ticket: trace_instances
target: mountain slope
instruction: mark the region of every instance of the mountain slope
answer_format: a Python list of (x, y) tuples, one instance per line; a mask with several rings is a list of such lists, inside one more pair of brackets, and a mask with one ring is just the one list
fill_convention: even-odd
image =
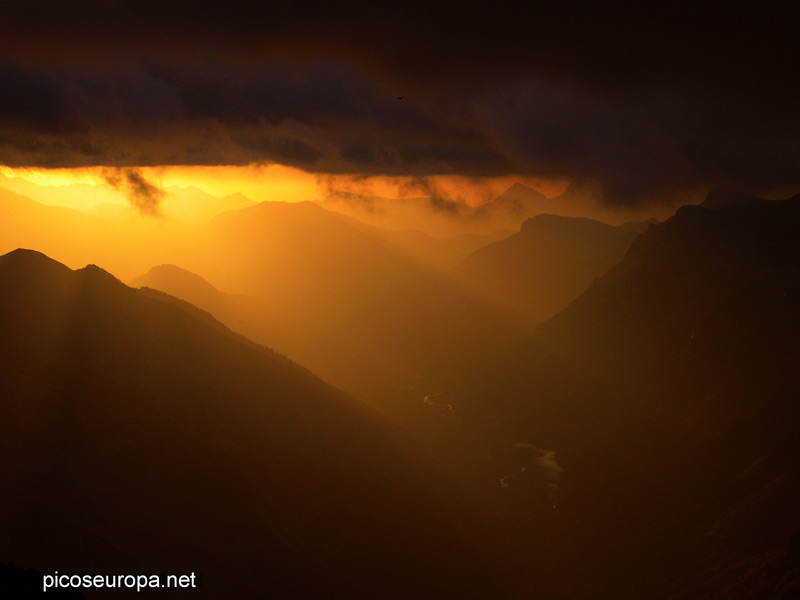
[(561, 195), (549, 198), (524, 184), (517, 182), (496, 198), (476, 208), (471, 216), (473, 223), (493, 222), (498, 226), (503, 226), (517, 230), (524, 221), (542, 214), (549, 214), (573, 217), (580, 217), (590, 214), (596, 214), (603, 204), (599, 201), (599, 191), (594, 185), (586, 184), (582, 185), (570, 184)]
[[(431, 367), (464, 369), (465, 356), (479, 359), (481, 354), (503, 346), (506, 337), (517, 333), (510, 324), (440, 274), (408, 258), (355, 220), (326, 210), (311, 202), (294, 204), (265, 203), (219, 216), (200, 234), (204, 248), (180, 265), (207, 278), (222, 288), (258, 299), (263, 314), (276, 326), (266, 342), (343, 389), (369, 399), (390, 389), (406, 388), (409, 380)], [(423, 393), (413, 401), (421, 406)]]
[[(657, 365), (660, 380), (670, 380), (669, 370), (689, 368), (681, 373), (702, 376), (727, 376), (734, 356), (748, 372), (795, 351), (791, 339), (799, 273), (800, 243), (796, 235), (800, 225), (800, 201), (796, 198), (780, 202), (758, 201), (717, 211), (689, 205), (679, 209), (673, 218), (657, 226), (633, 245), (625, 259), (555, 318), (541, 327), (541, 332), (576, 358), (588, 356), (602, 344), (610, 354), (632, 359), (650, 376), (655, 373), (645, 365)], [(612, 365), (608, 366), (630, 370), (631, 365)]]
[(465, 234), (442, 238), (433, 237), (417, 230), (408, 229), (400, 231), (384, 230), (375, 230), (377, 236), (396, 248), (405, 255), (417, 261), (421, 264), (443, 271), (450, 271), (478, 249), (497, 241), (508, 237), (514, 233), (510, 230), (500, 229), (486, 235), (472, 234)]
[(514, 183), (502, 194), (496, 198), (478, 207), (475, 211), (473, 218), (479, 220), (496, 220), (500, 222), (515, 225), (538, 214), (546, 212), (552, 207), (552, 202), (539, 192), (520, 183)]
[(153, 291), (162, 292), (164, 301), (175, 301), (179, 299), (207, 312), (231, 329), (268, 347), (272, 347), (284, 329), (274, 316), (264, 309), (258, 299), (250, 296), (226, 293), (219, 290), (203, 277), (174, 265), (165, 264), (156, 266), (130, 282), (130, 286), (141, 288), (143, 293), (153, 295)]
[(502, 309), (522, 319), (525, 323), (536, 324), (553, 315), (586, 289), (593, 279), (602, 274), (622, 258), (633, 240), (646, 226), (636, 227), (630, 225), (613, 227), (590, 219), (549, 215), (540, 215), (526, 221), (518, 234), (479, 249), (462, 263), (455, 272), (458, 279), (476, 293), (480, 294)]
[(161, 202), (161, 209), (164, 214), (181, 219), (200, 221), (209, 220), (226, 211), (242, 209), (253, 204), (251, 200), (239, 192), (222, 197), (216, 197), (192, 186), (180, 187), (166, 187), (167, 197)]
[[(602, 461), (584, 458), (571, 465), (576, 480), (572, 493), (585, 505), (586, 529), (594, 535), (616, 540), (617, 552), (602, 564), (614, 590), (639, 590), (631, 595), (727, 599), (791, 597), (800, 584), (800, 559), (796, 550), (800, 534), (800, 458), (798, 409), (800, 393), (800, 197), (779, 202), (756, 200), (711, 208), (687, 206), (637, 240), (624, 259), (556, 317), (539, 327), (539, 342), (613, 390), (602, 409), (618, 427), (596, 432), (593, 448), (587, 439), (575, 454), (602, 456)], [(588, 410), (575, 402), (562, 410), (575, 414)]]
[(165, 264), (153, 267), (146, 273), (138, 277), (131, 282), (131, 287), (150, 287), (182, 299), (217, 316), (220, 320), (225, 321), (224, 315), (228, 312), (230, 299), (202, 277), (174, 265)]
[[(501, 355), (486, 355), (485, 363), (451, 384), (437, 401), (472, 405), (477, 415), (473, 428), (489, 420), (494, 473), (520, 523), (535, 519), (535, 494), (542, 486), (533, 469), (552, 457), (557, 461), (559, 477), (553, 482), (557, 506), (537, 519), (550, 523), (552, 538), (566, 545), (552, 572), (565, 574), (578, 586), (563, 595), (575, 598), (664, 598), (734, 600), (792, 597), (800, 587), (800, 445), (800, 197), (784, 201), (756, 201), (713, 210), (695, 206), (682, 207), (671, 220), (651, 227), (634, 242), (624, 258), (556, 316), (540, 325), (533, 340)], [(536, 460), (503, 467), (502, 457), (520, 448), (540, 448)], [(534, 539), (538, 530), (532, 525), (527, 534)]]
[(55, 232), (59, 231), (71, 238), (85, 235), (91, 228), (92, 218), (78, 211), (62, 207), (43, 205), (25, 196), (0, 187), (0, 253), (9, 252), (21, 244), (34, 245), (50, 250), (56, 250), (60, 255), (67, 254), (62, 251), (62, 245), (56, 238)]
[(127, 287), (96, 266), (74, 271), (35, 252), (19, 250), (0, 257), (0, 381), (3, 389), (0, 449), (3, 486), (0, 499), (3, 515), (0, 555), (4, 560), (60, 573), (197, 573), (202, 583), (197, 597), (337, 597), (494, 596), (502, 591), (490, 588), (459, 518), (469, 510), (463, 500), (391, 430), (347, 398), (293, 363), (230, 332), (217, 322)]
[(135, 277), (151, 266), (163, 262), (172, 255), (181, 253), (186, 246), (196, 246), (191, 225), (158, 218), (143, 217), (125, 206), (115, 204), (108, 211), (101, 207), (92, 214), (59, 206), (42, 204), (28, 197), (0, 188), (0, 253), (6, 253), (20, 247), (35, 248), (70, 266), (79, 266), (94, 261), (125, 278)]

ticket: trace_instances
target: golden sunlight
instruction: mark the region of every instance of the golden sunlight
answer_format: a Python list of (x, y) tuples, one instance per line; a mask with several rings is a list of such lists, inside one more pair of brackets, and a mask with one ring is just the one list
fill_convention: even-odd
[[(207, 218), (209, 208), (197, 199), (204, 194), (218, 199), (240, 194), (253, 202), (272, 201), (288, 202), (319, 201), (334, 193), (345, 193), (394, 199), (434, 197), (461, 202), (476, 206), (496, 197), (515, 182), (520, 182), (548, 197), (559, 196), (567, 187), (569, 182), (561, 179), (551, 180), (531, 177), (509, 176), (481, 178), (447, 175), (420, 177), (357, 176), (351, 175), (318, 175), (296, 168), (273, 164), (267, 165), (253, 164), (245, 166), (164, 166), (135, 168), (136, 172), (149, 184), (163, 191), (162, 215), (192, 218)], [(96, 211), (110, 206), (122, 207), (128, 204), (124, 189), (114, 182), (114, 174), (119, 170), (107, 167), (86, 167), (69, 169), (15, 168), (0, 165), (0, 187), (28, 196), (42, 204), (57, 205), (84, 211)]]
[[(145, 167), (135, 169), (144, 180), (165, 192), (167, 206), (172, 196), (182, 196), (195, 190), (219, 198), (239, 193), (256, 202), (267, 200), (293, 202), (318, 199), (320, 194), (315, 176), (298, 169), (276, 165), (252, 165), (248, 166), (173, 166)], [(43, 204), (63, 206), (79, 210), (93, 209), (102, 205), (126, 205), (125, 191), (109, 182), (116, 170), (108, 167), (90, 167), (70, 169), (13, 168), (0, 165), (0, 187), (28, 196)], [(191, 208), (184, 202), (182, 208)]]

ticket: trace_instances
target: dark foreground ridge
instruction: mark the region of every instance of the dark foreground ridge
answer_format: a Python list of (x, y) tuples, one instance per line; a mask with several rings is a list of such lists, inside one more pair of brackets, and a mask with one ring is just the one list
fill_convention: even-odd
[(573, 495), (584, 505), (586, 545), (601, 537), (618, 550), (596, 561), (618, 595), (629, 597), (713, 598), (717, 599), (796, 598), (800, 592), (800, 511), (800, 255), (800, 197), (777, 202), (714, 192), (706, 206), (686, 206), (636, 240), (624, 259), (563, 311), (539, 328), (539, 342), (597, 380), (610, 398), (599, 407), (577, 402), (562, 408), (576, 420), (580, 414), (599, 415), (584, 441), (570, 440), (575, 452)]
[(3, 533), (0, 537), (0, 558), (49, 573), (197, 573), (201, 586), (192, 592), (197, 598), (426, 597), (496, 597), (504, 593), (491, 584), (476, 539), (480, 536), (459, 492), (423, 461), (397, 433), (344, 395), (286, 359), (240, 337), (208, 318), (128, 287), (95, 266), (74, 271), (34, 251), (19, 250), (0, 257), (0, 439)]
[[(490, 431), (491, 454), (501, 462), (504, 452), (540, 448), (534, 460), (510, 461), (493, 471), (525, 536), (531, 540), (531, 569), (547, 569), (554, 594), (546, 597), (620, 600), (650, 598), (736, 600), (798, 598), (800, 587), (800, 342), (800, 198), (777, 201), (738, 198), (730, 203), (718, 195), (714, 208), (685, 206), (666, 222), (652, 225), (634, 241), (621, 262), (599, 277), (563, 311), (537, 328), (534, 339), (503, 354), (488, 354), (467, 376), (451, 377), (437, 401), (452, 403), (462, 416), (469, 408), (476, 416), (471, 431)], [(544, 466), (550, 466), (554, 507), (534, 502)]]

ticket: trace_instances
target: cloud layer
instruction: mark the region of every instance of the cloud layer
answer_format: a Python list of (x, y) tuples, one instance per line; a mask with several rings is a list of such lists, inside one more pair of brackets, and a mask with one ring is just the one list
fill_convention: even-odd
[(89, 2), (20, 4), (10, 9), (0, 28), (0, 162), (12, 166), (138, 166), (168, 164), (237, 164), (276, 162), (320, 173), (411, 175), (454, 174), (476, 176), (520, 174), (600, 181), (609, 201), (629, 203), (698, 187), (720, 185), (758, 191), (800, 185), (800, 77), (797, 73), (798, 39), (780, 5), (743, 9), (705, 5), (638, 8), (610, 2), (590, 9), (550, 5), (518, 9), (499, 5), (453, 12), (419, 3), (353, 5), (347, 13), (295, 5), (260, 9), (230, 1), (225, 7), (184, 9), (170, 3)]

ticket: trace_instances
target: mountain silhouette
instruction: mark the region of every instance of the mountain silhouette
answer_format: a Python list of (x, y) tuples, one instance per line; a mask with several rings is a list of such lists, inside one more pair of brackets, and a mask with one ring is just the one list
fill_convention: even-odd
[(412, 404), (418, 411), (427, 390), (402, 399), (395, 396), (406, 395), (410, 380), (444, 362), (459, 370), (470, 353), (478, 361), (480, 352), (490, 352), (505, 345), (502, 335), (515, 334), (514, 328), (479, 299), (465, 293), (431, 264), (455, 261), (485, 241), (481, 235), (445, 240), (379, 230), (311, 203), (267, 202), (222, 214), (208, 223), (185, 223), (145, 218), (115, 222), (74, 211), (49, 206), (9, 193), (7, 201), (0, 193), (0, 213), (10, 217), (1, 223), (3, 252), (18, 247), (35, 247), (74, 268), (93, 262), (129, 282), (156, 265), (172, 264), (200, 276), (226, 294), (196, 294), (181, 283), (153, 282), (151, 286), (197, 304), (231, 328), (300, 362), (329, 382), (385, 408)]
[(625, 258), (559, 314), (539, 327), (538, 342), (595, 381), (561, 398), (564, 420), (594, 419), (591, 435), (574, 430), (570, 441), (574, 459), (567, 467), (574, 477), (571, 494), (585, 518), (586, 547), (603, 535), (618, 551), (596, 561), (613, 597), (731, 598), (794, 597), (800, 587), (798, 545), (800, 538), (800, 473), (796, 459), (800, 454), (800, 380), (798, 367), (800, 323), (800, 196), (781, 201), (718, 202), (720, 196), (712, 193), (710, 208), (685, 206), (663, 224), (654, 225), (633, 243)]
[(549, 205), (548, 199), (542, 194), (518, 182), (513, 184), (502, 194), (496, 198), (478, 207), (476, 214), (477, 218), (501, 215), (505, 218), (514, 218), (520, 220), (532, 217), (545, 211)]
[(642, 211), (611, 209), (602, 202), (602, 191), (597, 183), (572, 184), (559, 196), (549, 198), (532, 188), (517, 181), (499, 195), (478, 205), (474, 205), (457, 196), (453, 198), (435, 189), (423, 190), (429, 197), (403, 198), (389, 198), (358, 194), (345, 191), (331, 191), (321, 202), (324, 207), (353, 216), (366, 223), (387, 229), (413, 229), (444, 238), (465, 234), (491, 235), (496, 231), (506, 229), (517, 232), (524, 221), (541, 214), (554, 214), (566, 216), (583, 216), (607, 212), (609, 218), (618, 219), (622, 213), (629, 214), (630, 221), (640, 217)]
[(583, 217), (589, 214), (596, 214), (603, 204), (599, 199), (601, 194), (597, 185), (588, 183), (582, 185), (571, 183), (562, 194), (548, 198), (539, 192), (517, 181), (496, 198), (475, 208), (472, 218), (475, 222), (494, 222), (497, 226), (508, 227), (516, 231), (527, 219), (546, 214), (574, 217)]
[(72, 255), (62, 251), (62, 246), (52, 233), (57, 229), (69, 237), (85, 235), (91, 226), (92, 218), (78, 211), (58, 206), (45, 206), (25, 196), (0, 187), (0, 218), (2, 222), (2, 239), (0, 243), (0, 252), (8, 252), (21, 245), (40, 247), (48, 251), (53, 251), (70, 259)]
[(417, 261), (421, 264), (443, 271), (450, 271), (478, 249), (494, 242), (510, 237), (514, 232), (508, 229), (500, 229), (488, 234), (463, 234), (440, 238), (429, 235), (421, 231), (410, 229), (397, 231), (376, 229), (375, 233), (383, 240), (407, 256)]
[(205, 279), (198, 275), (174, 265), (165, 264), (153, 267), (145, 274), (131, 281), (131, 287), (148, 287), (159, 290), (182, 299), (215, 315), (220, 314), (224, 315), (228, 310), (227, 305), (230, 300), (221, 292)]
[[(721, 600), (794, 597), (800, 587), (800, 515), (796, 508), (800, 503), (800, 368), (800, 196), (781, 201), (756, 200), (719, 209), (685, 206), (664, 223), (653, 224), (633, 242), (623, 258), (558, 314), (538, 326), (532, 340), (484, 357), (484, 363), (448, 381), (437, 402), (453, 402), (477, 416), (465, 428), (486, 432), (486, 480), (498, 485), (524, 536), (538, 540), (525, 550), (532, 564), (549, 564), (551, 593), (562, 598), (712, 598)], [(549, 484), (554, 491), (554, 509), (539, 503), (533, 465), (542, 466), (548, 456), (554, 456), (562, 476)], [(518, 448), (538, 448), (535, 461), (522, 462), (511, 453)]]
[[(703, 205), (682, 207), (666, 222), (617, 225), (545, 214), (528, 220), (518, 234), (476, 251), (458, 271), (461, 288), (400, 247), (408, 242), (430, 257), (446, 248), (413, 232), (399, 240), (314, 204), (266, 203), (222, 214), (173, 246), (146, 250), (159, 266), (129, 288), (95, 266), (73, 271), (36, 253), (19, 251), (0, 258), (0, 381), (3, 386), (3, 509), (8, 516), (0, 540), (0, 559), (47, 572), (91, 564), (110, 570), (204, 571), (202, 594), (277, 597), (505, 596), (562, 599), (714, 598), (720, 600), (795, 597), (800, 586), (800, 412), (800, 197), (776, 201), (712, 190)], [(209, 314), (398, 418), (425, 446), (418, 448), (385, 422), (292, 362), (233, 333)], [(271, 564), (268, 585), (245, 577)], [(455, 488), (433, 461), (449, 467), (464, 487)], [(107, 257), (127, 260), (120, 244)]]
[(476, 293), (485, 297), (501, 309), (522, 319), (525, 323), (534, 325), (552, 316), (580, 294), (598, 276), (604, 273), (622, 258), (635, 237), (648, 226), (644, 223), (630, 224), (615, 227), (591, 219), (550, 215), (540, 215), (524, 222), (519, 233), (479, 249), (464, 261), (455, 271), (457, 278)]
[[(220, 288), (258, 300), (262, 316), (270, 325), (269, 339), (257, 338), (333, 383), (363, 398), (374, 399), (390, 390), (404, 389), (419, 372), (449, 368), (463, 369), (467, 356), (479, 361), (481, 354), (506, 345), (508, 337), (519, 335), (514, 325), (472, 295), (467, 294), (442, 274), (419, 263), (352, 218), (329, 211), (311, 202), (290, 204), (269, 202), (225, 214), (212, 221), (199, 237), (204, 247), (179, 265), (206, 278)], [(421, 405), (424, 392), (413, 400), (415, 406)], [(242, 332), (255, 337), (249, 330)]]
[(208, 313), (234, 331), (241, 333), (250, 339), (257, 341), (271, 348), (283, 329), (274, 316), (265, 311), (257, 298), (240, 294), (233, 294), (220, 291), (203, 277), (174, 265), (165, 264), (156, 266), (130, 282), (131, 287), (139, 287), (144, 294), (158, 297), (165, 301), (182, 305), (186, 303)]
[(470, 220), (475, 223), (487, 222), (493, 223), (495, 227), (503, 227), (518, 231), (524, 222), (539, 215), (550, 214), (566, 216), (582, 216), (588, 212), (591, 204), (581, 195), (576, 195), (573, 190), (568, 189), (564, 194), (552, 198), (548, 198), (539, 192), (521, 183), (517, 182), (513, 184), (504, 192), (494, 199), (475, 208)]
[(6, 253), (20, 247), (36, 249), (73, 268), (94, 262), (126, 279), (136, 277), (153, 265), (168, 261), (161, 258), (180, 251), (181, 246), (172, 241), (177, 238), (185, 245), (194, 246), (192, 225), (174, 221), (143, 217), (125, 205), (115, 205), (85, 212), (54, 205), (45, 205), (28, 197), (0, 188), (0, 253)]
[[(542, 326), (541, 331), (572, 356), (585, 356), (596, 351), (600, 343), (614, 356), (634, 359), (645, 377), (693, 365), (688, 373), (699, 376), (728, 376), (734, 358), (747, 374), (768, 361), (786, 355), (791, 313), (797, 279), (797, 263), (800, 247), (796, 234), (800, 220), (800, 202), (795, 198), (779, 202), (760, 200), (716, 210), (686, 205), (664, 224), (654, 226), (633, 244), (626, 257), (555, 318)], [(758, 346), (754, 339), (775, 336), (774, 344)], [(629, 372), (630, 363), (618, 367)], [(670, 380), (669, 374), (658, 379)]]
[(50, 573), (197, 573), (201, 586), (193, 592), (199, 597), (495, 597), (504, 593), (486, 576), (489, 557), (479, 555), (476, 539), (491, 540), (462, 519), (470, 513), (469, 500), (425, 461), (399, 433), (371, 413), (292, 362), (231, 332), (209, 317), (200, 318), (197, 311), (126, 286), (94, 265), (74, 271), (34, 251), (18, 250), (0, 257), (0, 380), (3, 390), (1, 429), (3, 534), (0, 538), (0, 557)]
[(252, 200), (240, 193), (231, 194), (221, 197), (216, 197), (193, 186), (182, 187), (175, 186), (164, 189), (168, 196), (162, 201), (162, 209), (168, 215), (183, 219), (204, 221), (212, 218), (224, 212), (244, 208), (253, 204)]

